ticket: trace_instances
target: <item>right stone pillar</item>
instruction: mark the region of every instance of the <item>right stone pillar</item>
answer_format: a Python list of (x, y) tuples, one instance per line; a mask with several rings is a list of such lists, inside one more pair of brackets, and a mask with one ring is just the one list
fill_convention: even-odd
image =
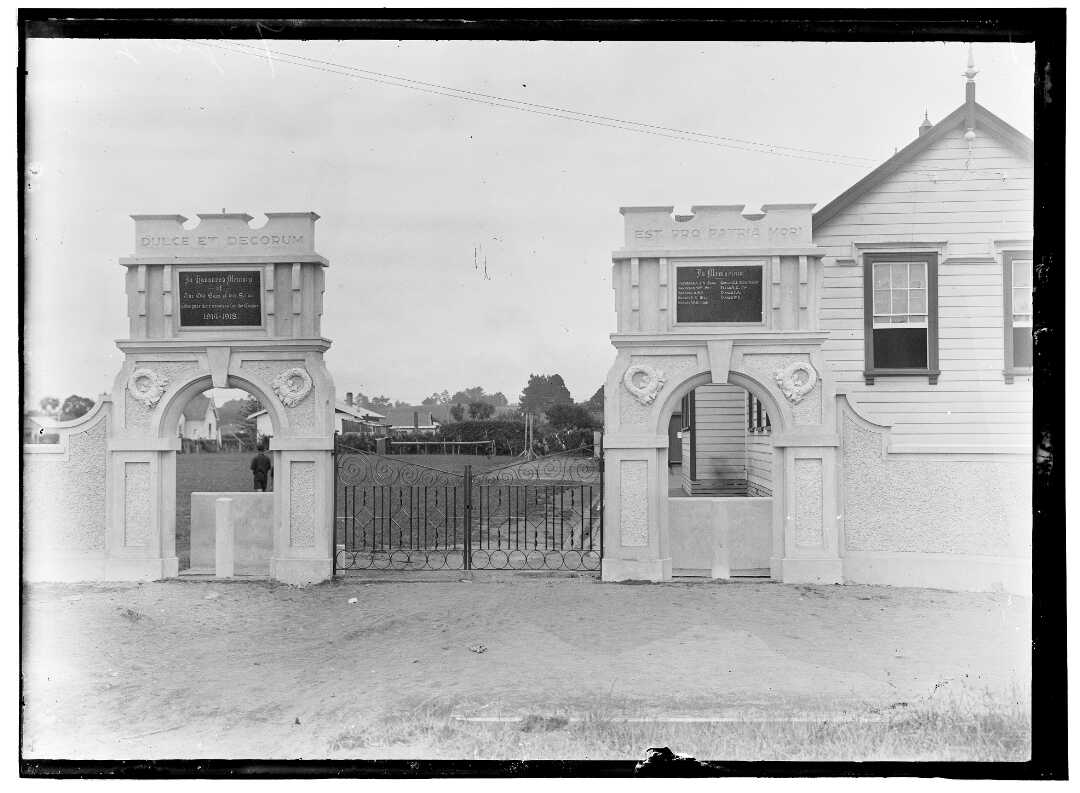
[(784, 472), (781, 498), (774, 498), (774, 509), (779, 511), (773, 526), (782, 528), (779, 538), (774, 536), (774, 549), (779, 555), (772, 560), (773, 576), (787, 583), (813, 583), (824, 584), (843, 583), (843, 574), (840, 553), (839, 511), (837, 501), (837, 446), (778, 446), (775, 455), (781, 462)]

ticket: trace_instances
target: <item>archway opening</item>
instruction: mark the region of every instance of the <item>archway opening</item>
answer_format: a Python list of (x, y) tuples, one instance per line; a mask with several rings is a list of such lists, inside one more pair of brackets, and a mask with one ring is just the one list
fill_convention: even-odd
[[(179, 443), (175, 466), (175, 547), (181, 573), (212, 572), (214, 565), (214, 497), (206, 494), (225, 493), (245, 493), (257, 491), (261, 483), (252, 470), (253, 459), (269, 446), (268, 439), (273, 433), (270, 415), (255, 395), (241, 388), (215, 388), (195, 393), (183, 405), (176, 420), (175, 430)], [(264, 479), (266, 493), (273, 491), (272, 472), (268, 472)], [(272, 452), (266, 451), (265, 458), (272, 464)]]
[(777, 548), (773, 494), (779, 492), (780, 463), (775, 459), (773, 441), (774, 422), (767, 402), (740, 385), (702, 383), (687, 389), (678, 402), (673, 403), (667, 425), (668, 443), (667, 508), (673, 576), (769, 578)]

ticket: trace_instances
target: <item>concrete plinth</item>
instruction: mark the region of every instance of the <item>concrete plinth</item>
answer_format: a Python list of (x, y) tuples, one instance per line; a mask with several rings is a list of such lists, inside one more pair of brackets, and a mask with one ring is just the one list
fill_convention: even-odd
[(602, 581), (614, 581), (637, 580), (657, 582), (671, 580), (672, 574), (671, 559), (639, 560), (617, 559), (603, 558), (601, 567)]
[(284, 583), (296, 586), (306, 586), (331, 580), (333, 572), (333, 562), (332, 558), (319, 559), (273, 558), (270, 561), (270, 573), (271, 577)]
[(824, 558), (820, 559), (787, 557), (782, 560), (782, 582), (787, 583), (833, 584), (843, 583), (843, 561), (838, 558)]
[(218, 578), (232, 577), (234, 573), (234, 561), (235, 557), (233, 524), (232, 517), (232, 498), (217, 498), (215, 504), (215, 573)]
[(191, 496), (190, 560), (192, 569), (208, 569), (216, 566), (216, 501), (221, 498), (230, 498), (233, 531), (234, 573), (266, 576), (269, 572), (269, 562), (273, 552), (274, 493), (257, 492), (230, 492), (208, 493), (195, 492)]

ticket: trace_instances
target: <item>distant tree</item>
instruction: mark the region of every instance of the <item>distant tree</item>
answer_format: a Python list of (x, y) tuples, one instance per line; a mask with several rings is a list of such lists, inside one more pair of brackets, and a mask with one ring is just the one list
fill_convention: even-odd
[(354, 399), (354, 406), (365, 407), (370, 408), (370, 399), (364, 394), (358, 391)]
[(240, 410), (241, 419), (240, 423), (251, 438), (257, 439), (258, 435), (257, 423), (256, 419), (251, 418), (252, 414), (262, 410), (262, 406), (258, 399), (250, 396), (244, 400)]
[(456, 404), (451, 407), (449, 412), (452, 419), (457, 422), (460, 422), (464, 420), (465, 410), (465, 406), (461, 404)]
[(451, 398), (452, 403), (463, 403), (468, 404), (474, 402), (483, 401), (486, 395), (482, 386), (477, 386), (456, 392)]
[(94, 400), (79, 396), (74, 394), (65, 399), (61, 408), (59, 417), (61, 421), (68, 421), (85, 415), (95, 404)]
[(391, 409), (394, 405), (391, 399), (383, 395), (380, 395), (370, 400), (364, 406), (376, 411), (383, 411)]
[(398, 408), (407, 407), (411, 407), (410, 403), (398, 400), (394, 400), (393, 407)]
[(557, 404), (572, 404), (573, 400), (560, 374), (546, 375), (530, 374), (528, 383), (519, 398), (519, 402), (525, 412), (535, 414), (547, 413), (550, 408)]
[(61, 402), (57, 398), (50, 396), (46, 396), (39, 403), (42, 410), (46, 415), (52, 416), (56, 414)]
[(504, 411), (499, 415), (498, 420), (502, 422), (507, 422), (524, 421), (524, 415), (518, 407), (510, 410)]
[(592, 429), (598, 426), (594, 417), (588, 408), (583, 405), (569, 404), (558, 404), (552, 406), (546, 413), (549, 422), (553, 429), (559, 430), (568, 429)]
[(586, 407), (590, 410), (600, 412), (602, 413), (604, 408), (604, 386), (601, 386), (585, 404)]
[(490, 418), (495, 412), (495, 407), (490, 403), (483, 401), (476, 401), (469, 404), (468, 409), (470, 419), (477, 420), (485, 420)]
[(487, 397), (487, 401), (494, 406), (499, 407), (503, 407), (509, 404), (507, 397), (501, 392), (496, 392)]

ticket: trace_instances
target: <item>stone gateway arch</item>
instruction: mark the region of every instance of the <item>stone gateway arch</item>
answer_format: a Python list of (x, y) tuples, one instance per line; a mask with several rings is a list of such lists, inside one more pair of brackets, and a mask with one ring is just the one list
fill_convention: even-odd
[(683, 397), (698, 386), (737, 385), (762, 403), (772, 420), (772, 504), (762, 528), (769, 551), (763, 562), (773, 578), (785, 581), (832, 583), (842, 581), (837, 525), (837, 435), (835, 391), (821, 353), (827, 335), (816, 325), (822, 251), (811, 244), (811, 205), (763, 206), (761, 216), (743, 216), (741, 206), (696, 206), (690, 216), (674, 215), (671, 207), (625, 207), (625, 246), (612, 255), (617, 328), (611, 339), (617, 353), (605, 383), (605, 458), (606, 464), (604, 580), (642, 579), (655, 581), (671, 579), (680, 554), (689, 560), (683, 565), (725, 578), (741, 541), (724, 512), (732, 506), (723, 499), (686, 501), (669, 498), (669, 419)]
[[(182, 215), (135, 215), (135, 254), (119, 260), (125, 271), (129, 336), (117, 342), (125, 360), (110, 392), (91, 415), (59, 427), (60, 443), (27, 447), (28, 527), (25, 559), (29, 578), (60, 580), (154, 580), (179, 574), (175, 545), (177, 422), (188, 399), (210, 388), (242, 388), (257, 398), (268, 412), (274, 430), (270, 445), (275, 474), (270, 575), (277, 580), (300, 585), (327, 580), (332, 574), (334, 384), (322, 357), (331, 344), (320, 332), (326, 260), (314, 250), (315, 213), (309, 212), (272, 212), (262, 229), (250, 228), (251, 216), (241, 213), (199, 215), (199, 223), (189, 230)], [(49, 500), (50, 483), (61, 479), (65, 492), (59, 499)]]

